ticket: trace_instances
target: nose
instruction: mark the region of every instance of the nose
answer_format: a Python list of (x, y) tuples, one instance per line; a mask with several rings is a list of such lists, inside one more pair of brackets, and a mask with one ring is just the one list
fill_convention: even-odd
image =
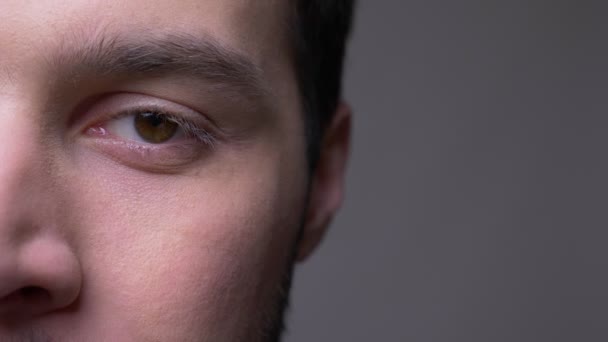
[[(0, 128), (0, 323), (17, 320), (21, 322), (30, 318), (54, 312), (68, 307), (75, 303), (80, 293), (82, 278), (79, 261), (69, 241), (69, 237), (62, 223), (62, 218), (57, 212), (66, 213), (66, 208), (62, 207), (61, 185), (48, 163), (44, 161), (46, 151), (33, 129), (27, 129), (36, 125), (18, 119), (18, 116), (3, 116), (12, 123)], [(4, 131), (5, 126), (11, 126), (11, 132)], [(0, 118), (6, 113), (0, 110)]]
[(0, 322), (4, 319), (24, 319), (66, 308), (76, 301), (80, 291), (80, 280), (79, 267), (73, 254), (61, 240), (50, 236), (40, 236), (16, 248), (5, 249), (1, 252), (2, 258), (0, 262)]

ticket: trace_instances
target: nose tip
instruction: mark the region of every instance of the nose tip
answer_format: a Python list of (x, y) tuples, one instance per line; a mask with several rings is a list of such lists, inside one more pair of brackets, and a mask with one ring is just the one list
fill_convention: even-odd
[(10, 252), (4, 251), (0, 253), (0, 323), (4, 317), (11, 319), (29, 317), (43, 314), (69, 307), (79, 297), (82, 279), (81, 278), (80, 266), (74, 254), (61, 240), (40, 237), (35, 240), (29, 242)]

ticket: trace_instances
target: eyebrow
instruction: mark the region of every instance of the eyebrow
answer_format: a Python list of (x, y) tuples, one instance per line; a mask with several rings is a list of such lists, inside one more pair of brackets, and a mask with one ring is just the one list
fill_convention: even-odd
[(178, 34), (163, 34), (162, 36), (124, 37), (108, 35), (99, 35), (88, 42), (77, 46), (65, 44), (58, 54), (50, 61), (57, 69), (66, 70), (72, 76), (91, 73), (102, 76), (131, 75), (152, 77), (157, 76), (175, 75), (198, 78), (213, 84), (224, 90), (233, 90), (243, 96), (256, 98), (268, 94), (268, 89), (263, 81), (261, 69), (244, 54), (228, 47), (208, 36), (197, 36), (182, 33)]

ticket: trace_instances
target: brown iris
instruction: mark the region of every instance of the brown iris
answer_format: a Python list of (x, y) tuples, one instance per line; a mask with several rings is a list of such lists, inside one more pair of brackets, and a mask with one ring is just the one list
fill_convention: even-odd
[(176, 123), (170, 120), (164, 115), (151, 112), (145, 112), (136, 115), (135, 118), (134, 124), (138, 134), (142, 138), (147, 142), (157, 144), (165, 142), (172, 138), (177, 132), (179, 125)]

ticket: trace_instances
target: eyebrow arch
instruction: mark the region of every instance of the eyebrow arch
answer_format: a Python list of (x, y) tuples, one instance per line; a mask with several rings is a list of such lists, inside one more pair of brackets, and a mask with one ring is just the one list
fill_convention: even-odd
[(176, 75), (203, 79), (225, 90), (235, 90), (240, 95), (256, 98), (267, 94), (268, 90), (263, 81), (261, 69), (244, 54), (229, 48), (208, 36), (197, 36), (182, 33), (178, 34), (164, 34), (160, 36), (126, 37), (98, 35), (91, 41), (79, 46), (66, 45), (50, 62), (59, 69), (67, 68), (72, 76), (91, 73), (103, 76), (126, 75), (157, 76)]

